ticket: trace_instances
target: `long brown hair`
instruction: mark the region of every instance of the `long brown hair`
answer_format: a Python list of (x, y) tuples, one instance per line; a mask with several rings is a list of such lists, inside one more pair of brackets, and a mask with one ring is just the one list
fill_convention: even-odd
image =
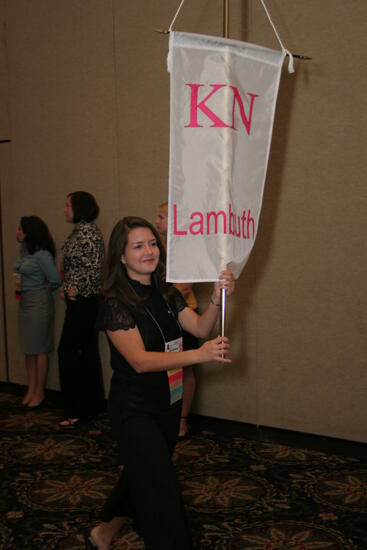
[(157, 289), (168, 299), (172, 285), (165, 282), (166, 268), (165, 262), (166, 254), (158, 233), (156, 229), (153, 225), (143, 218), (130, 216), (122, 219), (117, 223), (112, 231), (109, 241), (106, 259), (104, 278), (102, 286), (102, 294), (105, 296), (117, 296), (127, 303), (136, 307), (143, 306), (146, 300), (136, 295), (129, 284), (129, 279), (125, 265), (121, 262), (121, 258), (125, 251), (130, 231), (136, 228), (146, 228), (150, 229), (156, 239), (160, 254), (158, 266), (152, 274), (152, 282)]
[(23, 216), (20, 220), (20, 225), (24, 235), (24, 243), (29, 254), (32, 254), (40, 250), (48, 250), (55, 259), (56, 250), (54, 241), (46, 224), (40, 217), (31, 215), (33, 216)]

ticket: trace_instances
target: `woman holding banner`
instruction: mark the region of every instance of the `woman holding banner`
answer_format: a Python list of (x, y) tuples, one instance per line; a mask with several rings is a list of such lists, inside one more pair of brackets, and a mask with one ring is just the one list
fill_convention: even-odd
[(113, 430), (118, 442), (120, 458), (124, 468), (120, 479), (108, 498), (101, 512), (101, 523), (92, 528), (88, 541), (92, 547), (107, 550), (123, 524), (123, 516), (132, 516), (135, 529), (143, 536), (146, 550), (187, 550), (193, 547), (187, 525), (178, 481), (171, 457), (176, 443), (181, 413), (182, 395), (182, 369), (191, 365), (214, 361), (227, 364), (231, 361), (227, 356), (229, 349), (228, 337), (218, 337), (205, 342), (199, 349), (182, 351), (182, 328), (200, 338), (207, 338), (217, 319), (221, 288), (226, 288), (228, 295), (234, 290), (234, 278), (229, 271), (221, 272), (219, 281), (215, 283), (211, 300), (201, 317), (188, 307), (177, 289), (165, 282), (165, 252), (156, 229), (143, 218), (127, 217), (118, 222), (110, 237), (103, 288), (104, 300), (98, 322), (100, 330), (106, 331), (110, 347), (113, 374), (109, 399), (109, 407)]
[[(179, 439), (185, 438), (189, 431), (190, 427), (187, 421), (191, 408), (196, 386), (196, 382), (194, 373), (193, 366), (189, 366), (183, 370), (183, 386), (182, 407), (179, 431)], [(157, 216), (155, 222), (157, 229), (166, 249), (168, 214), (168, 202), (163, 202), (158, 208)], [(176, 283), (174, 286), (179, 290), (189, 307), (198, 313), (198, 303), (195, 296), (192, 283)], [(183, 330), (183, 350), (196, 349), (200, 346), (198, 338)]]

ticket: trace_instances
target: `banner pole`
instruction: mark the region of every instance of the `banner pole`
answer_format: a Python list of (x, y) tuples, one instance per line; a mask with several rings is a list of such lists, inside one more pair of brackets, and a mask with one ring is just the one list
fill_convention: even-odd
[[(221, 309), (220, 330), (220, 334), (223, 338), (225, 335), (225, 329), (226, 307), (226, 290), (221, 288)], [(223, 0), (223, 38), (229, 38), (229, 0)]]
[(221, 292), (221, 309), (220, 328), (220, 334), (223, 338), (225, 335), (225, 324), (226, 304), (226, 289), (222, 287)]

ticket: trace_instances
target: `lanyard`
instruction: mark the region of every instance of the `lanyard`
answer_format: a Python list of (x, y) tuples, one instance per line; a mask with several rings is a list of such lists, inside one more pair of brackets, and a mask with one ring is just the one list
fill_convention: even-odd
[[(165, 348), (167, 343), (167, 342), (165, 338), (164, 333), (158, 321), (153, 314), (146, 305), (145, 307), (144, 305), (144, 309), (154, 323), (158, 329), (162, 337), (164, 344)], [(161, 295), (167, 307), (169, 314), (171, 314), (173, 318), (177, 324), (179, 328), (180, 333), (182, 334), (182, 328), (179, 322), (176, 318), (169, 304), (163, 296)], [(134, 293), (137, 297), (140, 297), (133, 286), (129, 283), (128, 283), (130, 287)]]
[[(183, 391), (183, 371), (182, 366), (178, 368), (170, 369), (166, 371), (167, 375), (170, 395), (170, 405), (171, 405), (182, 399)], [(158, 329), (164, 342), (165, 352), (177, 352), (182, 351), (182, 335), (177, 339), (167, 342), (162, 329), (158, 321), (146, 305), (144, 309)], [(180, 323), (176, 318), (169, 304), (162, 295), (162, 297), (168, 309), (169, 314), (172, 315), (179, 328), (181, 335), (182, 333), (182, 329)], [(129, 284), (130, 288), (132, 289), (136, 296), (139, 296), (135, 289)]]

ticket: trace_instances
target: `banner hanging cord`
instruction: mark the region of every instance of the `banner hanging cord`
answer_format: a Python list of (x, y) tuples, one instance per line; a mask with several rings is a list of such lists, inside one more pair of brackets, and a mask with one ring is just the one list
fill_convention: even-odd
[(171, 23), (169, 28), (169, 32), (173, 31), (172, 30), (173, 24), (174, 24), (177, 17), (183, 5), (185, 0), (181, 0), (181, 2), (177, 11)]
[[(284, 46), (269, 13), (264, 0), (260, 0), (267, 16), (276, 36), (281, 47), (283, 53), (289, 57), (288, 70), (289, 73), (295, 73), (294, 66), (294, 57), (299, 58), (303, 60), (310, 60), (311, 58), (305, 55), (293, 54), (288, 50)], [(172, 30), (174, 24), (181, 10), (185, 0), (181, 0), (180, 4), (176, 12), (168, 30), (166, 29), (155, 29), (158, 33), (169, 34)]]
[(265, 4), (265, 0), (260, 0), (263, 7), (267, 16), (276, 36), (281, 47), (282, 51), (284, 54), (289, 56), (288, 71), (289, 73), (293, 73), (295, 72), (294, 67), (293, 56), (291, 52), (285, 48), (282, 42), (274, 24), (272, 20), (269, 12)]

